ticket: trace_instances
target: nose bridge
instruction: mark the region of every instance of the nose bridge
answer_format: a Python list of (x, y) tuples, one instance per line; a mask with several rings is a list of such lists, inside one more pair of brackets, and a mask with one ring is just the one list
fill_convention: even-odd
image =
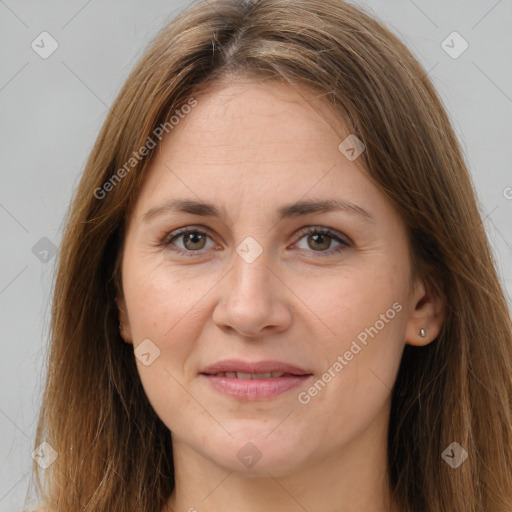
[(232, 273), (230, 284), (229, 296), (236, 301), (241, 300), (246, 300), (251, 301), (254, 306), (261, 307), (270, 300), (272, 284), (270, 282), (271, 273), (269, 267), (270, 262), (268, 256), (268, 250), (264, 250), (262, 246), (251, 237), (248, 237), (252, 239), (245, 239), (237, 246), (232, 269)]
[(222, 296), (214, 313), (214, 319), (218, 325), (229, 326), (246, 335), (255, 335), (267, 327), (284, 328), (289, 324), (290, 316), (288, 307), (283, 291), (278, 288), (282, 285), (271, 270), (272, 264), (269, 256), (270, 250), (265, 248), (254, 239), (247, 237), (236, 248), (236, 252), (233, 256), (233, 263), (230, 274), (222, 290)]

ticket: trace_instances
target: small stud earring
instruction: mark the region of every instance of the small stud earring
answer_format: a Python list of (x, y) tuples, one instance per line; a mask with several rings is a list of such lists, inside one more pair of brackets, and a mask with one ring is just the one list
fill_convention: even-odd
[(423, 328), (421, 328), (419, 333), (421, 337), (426, 337), (427, 333), (427, 330)]
[(121, 323), (119, 323), (119, 331), (122, 336), (122, 331), (123, 331)]

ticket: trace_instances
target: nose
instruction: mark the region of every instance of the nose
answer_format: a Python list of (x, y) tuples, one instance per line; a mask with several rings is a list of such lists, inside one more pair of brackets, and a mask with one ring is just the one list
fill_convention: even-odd
[(224, 330), (234, 330), (243, 336), (256, 338), (284, 331), (290, 327), (292, 319), (291, 305), (289, 301), (290, 291), (276, 273), (268, 264), (267, 259), (261, 256), (251, 263), (236, 255), (234, 264), (226, 278), (222, 280), (222, 285), (219, 290), (221, 297), (216, 306), (213, 313), (213, 321), (220, 328)]

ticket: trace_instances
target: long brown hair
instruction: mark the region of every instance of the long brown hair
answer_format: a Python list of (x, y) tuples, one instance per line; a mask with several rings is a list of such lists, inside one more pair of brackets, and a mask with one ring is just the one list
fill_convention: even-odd
[[(138, 376), (132, 346), (122, 342), (119, 334), (116, 298), (124, 223), (155, 149), (141, 158), (139, 151), (158, 127), (199, 92), (231, 75), (276, 79), (318, 91), (346, 121), (366, 148), (362, 156), (369, 175), (398, 210), (408, 230), (411, 249), (417, 270), (436, 282), (448, 308), (439, 337), (423, 348), (406, 345), (392, 397), (388, 445), (389, 484), (403, 512), (509, 512), (512, 506), (512, 331), (509, 311), (497, 274), (470, 177), (458, 142), (440, 100), (426, 72), (397, 37), (362, 10), (339, 0), (212, 0), (191, 5), (160, 32), (132, 72), (112, 106), (88, 160), (73, 201), (59, 253), (53, 303), (48, 373), (34, 446), (46, 441), (58, 452), (58, 458), (44, 471), (34, 462), (38, 494), (47, 509), (56, 512), (87, 511), (160, 512), (174, 487), (171, 434), (149, 405)], [(454, 441), (467, 451), (468, 459), (455, 470), (441, 458), (442, 452)]]

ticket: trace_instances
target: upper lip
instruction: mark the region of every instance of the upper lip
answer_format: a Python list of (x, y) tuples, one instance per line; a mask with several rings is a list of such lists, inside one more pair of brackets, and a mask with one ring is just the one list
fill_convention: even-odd
[(276, 372), (281, 372), (296, 375), (309, 375), (311, 372), (303, 368), (283, 362), (270, 360), (258, 361), (245, 361), (233, 359), (229, 359), (214, 363), (205, 367), (200, 373), (213, 375), (218, 373), (227, 372), (263, 373)]

